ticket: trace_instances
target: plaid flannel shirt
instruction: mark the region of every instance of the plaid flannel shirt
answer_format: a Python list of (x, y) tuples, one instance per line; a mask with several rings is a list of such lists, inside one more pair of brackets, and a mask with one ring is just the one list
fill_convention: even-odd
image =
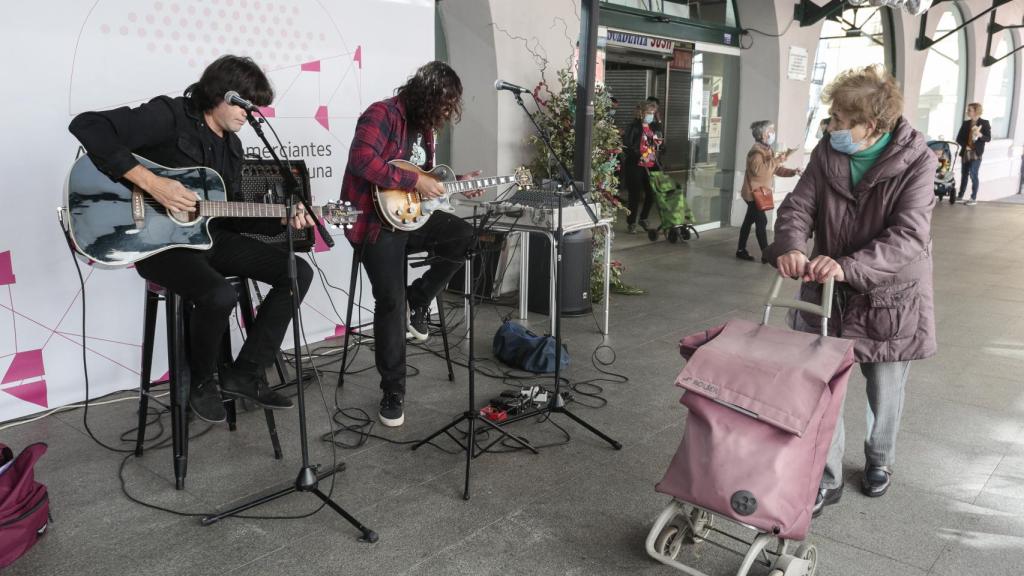
[[(414, 190), (417, 179), (416, 173), (403, 170), (388, 164), (390, 160), (403, 158), (406, 153), (407, 131), (404, 105), (396, 96), (372, 104), (359, 118), (350, 149), (341, 191), (341, 199), (351, 202), (354, 207), (362, 211), (353, 227), (346, 231), (346, 236), (352, 244), (360, 244), (367, 240), (372, 243), (377, 240), (382, 224), (375, 210), (373, 198), (373, 186), (389, 189)], [(432, 133), (425, 136), (424, 146), (428, 160), (427, 169), (432, 169), (435, 143)]]

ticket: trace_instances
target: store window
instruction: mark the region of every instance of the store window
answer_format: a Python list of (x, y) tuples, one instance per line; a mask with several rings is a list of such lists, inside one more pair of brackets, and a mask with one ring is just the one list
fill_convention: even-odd
[(844, 70), (878, 64), (891, 68), (892, 57), (891, 50), (891, 14), (888, 8), (848, 8), (839, 15), (824, 22), (820, 36), (811, 77), (810, 92), (804, 147), (809, 152), (817, 144), (817, 129), (821, 120), (828, 117), (828, 108), (820, 101), (823, 89)]
[(914, 125), (931, 139), (940, 140), (953, 140), (965, 113), (966, 71), (968, 66), (961, 66), (961, 62), (966, 62), (966, 39), (963, 29), (951, 34), (963, 20), (956, 7), (948, 7), (939, 18), (937, 28), (931, 37), (937, 38), (950, 34), (928, 48), (923, 72)]
[[(991, 121), (992, 138), (1008, 138), (1013, 99), (1013, 92), (1015, 80), (1016, 55), (1012, 55), (996, 62), (989, 67), (983, 104), (985, 117)], [(1013, 39), (1009, 30), (1004, 30), (992, 39), (992, 47), (991, 56), (998, 59), (1007, 55), (1013, 50)]]
[(668, 16), (694, 20), (731, 28), (736, 28), (736, 12), (733, 0), (602, 0), (602, 2), (650, 12), (654, 12)]

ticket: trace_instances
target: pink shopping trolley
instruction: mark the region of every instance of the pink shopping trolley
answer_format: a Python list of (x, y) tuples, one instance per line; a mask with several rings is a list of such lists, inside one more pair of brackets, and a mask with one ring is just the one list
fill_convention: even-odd
[[(746, 576), (757, 561), (770, 570), (770, 576), (814, 576), (818, 553), (813, 545), (803, 543), (790, 552), (789, 541), (802, 541), (807, 535), (814, 501), (854, 360), (852, 341), (827, 336), (833, 289), (831, 281), (824, 287), (821, 305), (778, 298), (783, 279), (777, 277), (767, 298), (762, 324), (738, 319), (682, 339), (679, 350), (687, 362), (675, 383), (685, 391), (680, 402), (689, 409), (682, 441), (657, 491), (673, 497), (669, 505), (659, 516), (645, 542), (650, 556), (693, 576), (705, 576), (703, 572), (676, 560), (684, 544), (707, 542), (730, 550), (711, 537), (712, 533), (735, 539), (734, 535), (713, 527), (716, 516), (757, 531), (753, 541), (740, 540), (748, 546), (736, 576)], [(821, 336), (767, 325), (772, 306), (806, 311), (821, 316)]]

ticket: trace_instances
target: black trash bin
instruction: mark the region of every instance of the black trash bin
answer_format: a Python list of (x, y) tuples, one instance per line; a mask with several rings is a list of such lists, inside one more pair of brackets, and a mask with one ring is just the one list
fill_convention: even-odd
[[(593, 239), (589, 229), (564, 235), (563, 244), (563, 275), (561, 285), (561, 308), (562, 316), (577, 316), (589, 313), (592, 309), (590, 298), (590, 279), (592, 268)], [(529, 289), (528, 308), (530, 312), (549, 315), (551, 273), (550, 268), (550, 243), (546, 235), (531, 232), (529, 248)]]

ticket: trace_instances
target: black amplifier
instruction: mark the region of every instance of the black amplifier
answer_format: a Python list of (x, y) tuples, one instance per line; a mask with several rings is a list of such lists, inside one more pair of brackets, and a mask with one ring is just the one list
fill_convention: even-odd
[[(243, 161), (238, 197), (232, 200), (243, 202), (285, 204), (283, 177), (276, 162), (271, 159), (247, 159)], [(299, 196), (312, 204), (309, 173), (304, 160), (290, 160), (291, 170), (297, 180)], [(294, 230), (294, 244), (296, 251), (309, 252), (313, 247), (316, 239), (312, 228)], [(272, 245), (287, 248), (286, 230), (282, 229), (282, 232), (276, 235), (269, 235), (254, 233), (242, 233), (244, 235)]]

